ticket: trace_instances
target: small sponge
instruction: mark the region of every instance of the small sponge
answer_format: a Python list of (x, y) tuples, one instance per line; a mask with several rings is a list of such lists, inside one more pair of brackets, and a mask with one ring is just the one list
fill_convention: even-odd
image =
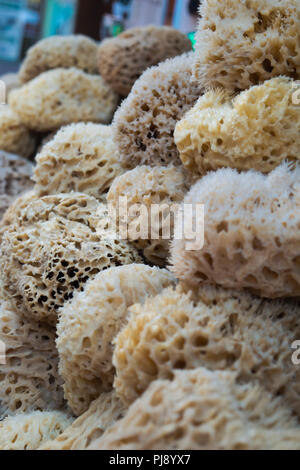
[(19, 72), (19, 78), (22, 83), (28, 82), (42, 73), (52, 69), (61, 68), (69, 68), (74, 67), (83, 70), (84, 72), (93, 74), (97, 73), (97, 57), (98, 47), (96, 42), (86, 36), (80, 35), (71, 35), (67, 36), (51, 36), (40, 41), (28, 50)]
[[(273, 397), (258, 385), (236, 383), (235, 374), (227, 372), (211, 372), (206, 369), (199, 368), (194, 371), (178, 371), (172, 382), (165, 380), (157, 380), (150, 386), (143, 396), (130, 407), (125, 417), (106, 431), (103, 436), (91, 444), (90, 450), (110, 449), (127, 450), (202, 450), (299, 449), (300, 430), (297, 422), (286, 408), (282, 400)], [(187, 464), (187, 455), (184, 460)]]
[(36, 183), (35, 190), (39, 196), (76, 191), (85, 193), (100, 200), (104, 198), (114, 178), (124, 172), (121, 167), (116, 154), (116, 147), (113, 140), (111, 127), (99, 124), (87, 123), (78, 123), (62, 128), (49, 142), (45, 144), (36, 158), (35, 174), (34, 179)]
[[(299, 238), (300, 216), (300, 166), (293, 171), (284, 163), (267, 175), (252, 171), (239, 174), (235, 170), (225, 169), (210, 174), (198, 181), (185, 198), (185, 204), (205, 204), (204, 245), (201, 250), (188, 251), (185, 238), (174, 240), (171, 252), (172, 270), (178, 278), (192, 285), (198, 285), (203, 283), (216, 284), (229, 288), (247, 289), (258, 295), (271, 298), (300, 296), (300, 249)], [(193, 215), (192, 226), (199, 225), (195, 229), (195, 233), (203, 228), (203, 224)]]
[(11, 198), (7, 196), (7, 203), (9, 206), (5, 212), (0, 222), (0, 243), (1, 245), (3, 235), (7, 230), (9, 226), (21, 219), (21, 215), (23, 211), (31, 201), (32, 201), (38, 198), (33, 190), (26, 192), (20, 196), (11, 204)]
[(127, 96), (135, 82), (144, 71), (149, 67), (157, 64), (168, 58), (174, 57), (183, 53), (191, 50), (192, 46), (190, 40), (181, 32), (167, 26), (159, 27), (150, 25), (130, 29), (114, 38), (106, 39), (100, 44), (99, 51), (99, 72), (110, 85), (116, 93), (122, 96)]
[(240, 170), (255, 169), (265, 173), (269, 172), (286, 159), (295, 161), (300, 159), (300, 106), (293, 102), (293, 95), (295, 91), (295, 82), (285, 77), (268, 80), (262, 85), (253, 87), (233, 99), (226, 92), (212, 91), (204, 95), (176, 126), (175, 131), (175, 140), (182, 162), (194, 177), (199, 177), (209, 170), (215, 170), (222, 167), (236, 168)]
[(101, 77), (95, 75), (91, 75), (74, 68), (68, 69), (56, 69), (45, 72), (26, 84), (20, 88), (11, 92), (9, 99), (9, 104), (18, 115), (22, 123), (32, 129), (41, 132), (49, 132), (71, 123), (89, 121), (103, 123), (109, 123), (117, 106), (118, 98)]
[(86, 411), (92, 401), (99, 396), (102, 391), (109, 391), (112, 387), (115, 371), (112, 364), (113, 340), (127, 320), (127, 308), (137, 302), (143, 302), (147, 297), (159, 293), (163, 288), (173, 284), (175, 280), (169, 271), (143, 265), (131, 264), (131, 265), (113, 268), (99, 274), (91, 281), (87, 285), (84, 292), (77, 294), (61, 311), (57, 331), (58, 336), (57, 343), (60, 359), (60, 373), (65, 382), (64, 389), (66, 398), (75, 415), (79, 415)]
[(296, 79), (300, 79), (300, 7), (299, 0), (221, 0), (204, 0), (200, 9), (201, 18), (199, 23), (195, 56), (195, 75), (201, 84), (210, 87), (223, 87), (231, 92), (248, 88), (276, 76), (284, 75)]
[(173, 135), (176, 122), (193, 106), (200, 94), (198, 85), (191, 80), (191, 54), (185, 54), (160, 64), (147, 70), (135, 84), (129, 96), (123, 102), (115, 115), (113, 124), (116, 142), (122, 164), (125, 168), (130, 169), (143, 164), (154, 166), (163, 166), (172, 163), (180, 165), (179, 153), (176, 147)]
[(29, 130), (21, 121), (18, 115), (7, 105), (2, 105), (0, 108), (0, 150), (19, 155), (28, 158), (33, 154), (35, 147), (35, 138)]
[(0, 450), (36, 450), (44, 443), (50, 439), (54, 439), (66, 429), (72, 423), (72, 419), (62, 412), (52, 411), (54, 412), (41, 412), (37, 411), (29, 414), (25, 414), (6, 418), (4, 421), (0, 422)]

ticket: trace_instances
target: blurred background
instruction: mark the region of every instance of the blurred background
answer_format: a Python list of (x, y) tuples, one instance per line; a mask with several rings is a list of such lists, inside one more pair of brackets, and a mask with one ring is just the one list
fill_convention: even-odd
[(0, 74), (17, 71), (27, 49), (40, 39), (56, 34), (63, 35), (78, 33), (84, 34), (98, 40), (117, 35), (129, 28), (148, 24), (163, 25), (171, 25), (187, 34), (193, 39), (193, 33), (196, 29), (197, 17), (197, 11), (201, 1), (197, 0), (120, 0), (116, 1), (110, 0), (0, 0)]

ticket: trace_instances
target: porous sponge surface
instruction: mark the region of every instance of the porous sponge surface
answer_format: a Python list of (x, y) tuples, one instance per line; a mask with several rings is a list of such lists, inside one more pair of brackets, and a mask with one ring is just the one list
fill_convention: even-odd
[[(5, 208), (3, 204), (3, 209), (6, 209), (0, 222), (0, 243), (1, 243), (3, 235), (6, 231), (8, 227), (12, 225), (14, 221), (20, 220), (22, 211), (26, 208), (29, 203), (37, 198), (36, 193), (32, 190), (26, 192), (17, 198), (12, 202), (10, 196), (6, 196), (7, 203)], [(4, 200), (5, 203), (5, 197)]]
[(221, 2), (217, 0), (205, 0), (200, 9), (201, 17), (198, 28), (194, 70), (195, 76), (205, 87), (223, 87), (231, 92), (243, 90), (276, 76), (284, 75), (296, 79), (300, 79), (300, 44), (299, 40), (300, 22), (300, 6), (298, 0), (225, 0)]
[(4, 151), (22, 156), (26, 158), (30, 157), (33, 154), (35, 146), (35, 139), (33, 135), (21, 120), (17, 113), (15, 113), (8, 105), (0, 106), (0, 149)]

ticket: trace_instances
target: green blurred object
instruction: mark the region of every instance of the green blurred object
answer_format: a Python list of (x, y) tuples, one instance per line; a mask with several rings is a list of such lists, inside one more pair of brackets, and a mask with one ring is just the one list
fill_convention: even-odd
[(65, 35), (74, 33), (74, 28), (77, 5), (77, 0), (47, 0), (46, 4), (44, 25), (43, 26), (43, 37), (46, 37), (54, 35)]
[(189, 35), (188, 36), (192, 44), (192, 47), (195, 52), (196, 38), (196, 32), (191, 32), (187, 34)]

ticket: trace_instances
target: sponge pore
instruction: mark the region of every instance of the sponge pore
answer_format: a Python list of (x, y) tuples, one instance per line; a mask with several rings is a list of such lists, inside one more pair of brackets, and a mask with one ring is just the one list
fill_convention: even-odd
[(35, 138), (26, 126), (22, 122), (18, 115), (9, 106), (5, 105), (6, 106), (0, 106), (0, 149), (7, 152), (29, 158), (33, 154), (35, 147)]

